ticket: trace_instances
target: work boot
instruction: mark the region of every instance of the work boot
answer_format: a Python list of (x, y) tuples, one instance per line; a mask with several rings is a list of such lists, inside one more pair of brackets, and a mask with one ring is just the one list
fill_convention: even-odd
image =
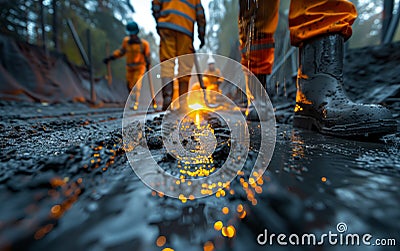
[(261, 85), (266, 89), (267, 89), (267, 79), (268, 75), (266, 74), (255, 74), (256, 78), (260, 81)]
[(374, 137), (396, 132), (397, 128), (397, 124), (389, 110), (379, 105), (365, 105), (352, 102), (346, 95), (343, 89), (343, 66), (344, 50), (343, 52), (344, 39), (341, 35), (335, 34), (317, 38), (305, 43), (300, 49), (300, 63), (297, 80), (297, 88), (295, 114), (293, 123), (294, 127), (316, 130), (323, 134), (341, 137), (350, 137), (369, 136)]
[[(129, 81), (126, 82), (128, 90), (129, 91), (132, 104), (132, 106), (130, 108), (135, 111), (138, 109), (138, 99), (136, 90), (134, 88), (135, 85)], [(133, 88), (133, 93), (132, 91)]]
[(162, 111), (166, 111), (170, 105), (172, 101), (173, 93), (173, 79), (168, 77), (164, 77), (161, 79), (163, 88), (162, 87), (163, 102)]
[(188, 111), (187, 95), (186, 95), (188, 92), (189, 85), (188, 81), (184, 80), (179, 80), (179, 107), (178, 112), (184, 112)]
[[(246, 116), (246, 120), (248, 121), (259, 122), (260, 120), (260, 119), (255, 108), (253, 104), (252, 103), (248, 109), (248, 113)], [(259, 80), (263, 87), (267, 90), (267, 84), (266, 86), (267, 78), (268, 74), (255, 74), (256, 78)], [(256, 96), (255, 99), (257, 99), (257, 95), (256, 93), (252, 93), (252, 95)], [(253, 101), (256, 102), (257, 102), (257, 100)], [(261, 112), (260, 110), (259, 112)], [(261, 105), (262, 107), (262, 104)]]
[(134, 103), (133, 108), (131, 109), (135, 110), (138, 110), (139, 103), (140, 91), (138, 91), (137, 87), (135, 86), (137, 85), (135, 85), (132, 90), (133, 92), (132, 96)]

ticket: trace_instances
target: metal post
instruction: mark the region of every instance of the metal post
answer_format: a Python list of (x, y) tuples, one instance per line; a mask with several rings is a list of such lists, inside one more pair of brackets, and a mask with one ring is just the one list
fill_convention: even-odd
[(78, 48), (81, 56), (86, 66), (89, 67), (90, 63), (87, 55), (81, 42), (77, 33), (71, 20), (69, 18), (67, 21), (68, 27), (69, 27), (73, 37), (74, 41)]
[(150, 70), (150, 66), (147, 66), (146, 70), (148, 75), (148, 79), (150, 91), (151, 99), (152, 97), (153, 108), (155, 109), (157, 108), (157, 104), (156, 102), (154, 88), (152, 80), (151, 72), (148, 70)]
[(96, 94), (94, 86), (94, 77), (92, 59), (91, 42), (91, 38), (90, 29), (87, 29), (87, 44), (88, 48), (87, 49), (89, 57), (88, 58), (89, 64), (88, 68), (89, 66), (90, 84), (91, 98), (91, 102), (94, 103), (96, 102)]
[(54, 48), (57, 52), (59, 51), (58, 34), (58, 15), (57, 0), (53, 0), (52, 2), (53, 14), (53, 36)]
[(42, 41), (42, 45), (46, 55), (47, 55), (46, 40), (45, 22), (44, 13), (44, 7), (43, 0), (41, 0), (40, 3), (40, 17), (41, 23)]
[(292, 76), (296, 75), (298, 71), (297, 62), (297, 55), (295, 52), (291, 57), (291, 74), (292, 72), (291, 76)]
[(384, 39), (383, 43), (386, 44), (391, 43), (392, 41), (398, 26), (400, 19), (400, 5), (399, 3), (396, 15), (393, 17), (388, 27), (387, 33)]
[(394, 0), (384, 0), (383, 7), (382, 27), (382, 29), (381, 40), (382, 44), (387, 34), (388, 29), (389, 25), (391, 22), (393, 14), (394, 2)]
[[(112, 84), (112, 80), (111, 63), (109, 62), (107, 62), (107, 75), (108, 85), (111, 86)], [(110, 47), (108, 41), (106, 44), (106, 56), (109, 56), (110, 54)]]

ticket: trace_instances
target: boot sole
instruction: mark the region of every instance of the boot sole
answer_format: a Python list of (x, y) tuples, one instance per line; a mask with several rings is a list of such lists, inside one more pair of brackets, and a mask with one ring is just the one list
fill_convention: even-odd
[(397, 129), (397, 122), (390, 119), (386, 120), (375, 121), (371, 121), (367, 123), (363, 123), (343, 125), (330, 127), (326, 127), (317, 120), (315, 118), (301, 115), (295, 115), (293, 121), (293, 126), (298, 128), (317, 131), (323, 134), (332, 136), (341, 137), (355, 137), (364, 138), (371, 137), (376, 138), (388, 134), (396, 133)]

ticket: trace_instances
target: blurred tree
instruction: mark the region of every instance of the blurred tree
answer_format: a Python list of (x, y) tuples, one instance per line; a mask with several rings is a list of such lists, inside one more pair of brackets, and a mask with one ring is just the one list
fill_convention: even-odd
[(209, 19), (207, 20), (206, 43), (205, 47), (204, 47), (203, 51), (208, 52), (214, 53), (218, 50), (219, 44), (219, 32), (221, 28), (221, 22), (225, 15), (225, 7), (222, 0), (214, 0), (210, 2), (208, 7), (209, 11)]
[[(59, 8), (63, 10), (59, 17), (63, 20), (62, 26), (66, 27), (66, 20), (71, 19), (86, 49), (87, 48), (86, 39), (86, 29), (90, 29), (92, 36), (92, 55), (95, 72), (97, 76), (106, 74), (106, 68), (101, 60), (106, 56), (106, 44), (108, 43), (110, 47), (110, 52), (120, 47), (122, 40), (125, 35), (125, 24), (133, 11), (133, 8), (128, 1), (106, 0), (89, 0), (85, 1), (75, 0), (59, 0)], [(61, 50), (66, 54), (71, 61), (77, 64), (83, 65), (83, 62), (68, 30), (63, 28), (59, 38)], [(125, 79), (125, 63), (122, 59), (112, 63), (112, 71), (114, 76), (120, 79)]]
[(30, 21), (37, 20), (37, 14), (32, 15), (35, 11), (32, 4), (33, 1), (28, 1), (17, 0), (13, 1), (0, 1), (0, 31), (3, 33), (14, 37), (20, 39), (29, 40), (29, 34), (28, 29)]
[(365, 46), (370, 45), (377, 44), (380, 42), (381, 16), (382, 18), (383, 0), (374, 1), (366, 0), (368, 1), (351, 0), (357, 8), (358, 16), (353, 25), (353, 34), (349, 41), (350, 42), (346, 45), (352, 48)]
[(239, 44), (238, 39), (238, 27), (237, 23), (238, 15), (238, 4), (237, 0), (214, 0), (209, 3), (209, 8), (210, 16), (208, 21), (207, 19), (206, 46), (203, 50), (206, 52), (216, 53), (225, 56), (229, 56), (235, 59), (238, 59)]
[[(122, 40), (125, 35), (125, 25), (127, 21), (131, 19), (131, 14), (134, 10), (129, 0), (88, 0), (84, 1), (78, 0), (30, 0), (24, 1), (20, 0), (6, 1), (2, 0), (0, 3), (0, 32), (20, 40), (39, 45), (43, 45), (40, 17), (40, 6), (42, 2), (44, 6), (45, 34), (46, 36), (47, 48), (54, 48), (57, 44), (61, 52), (66, 54), (69, 59), (74, 63), (83, 66), (83, 62), (76, 47), (66, 24), (66, 19), (71, 19), (86, 49), (86, 29), (90, 29), (92, 37), (92, 48), (94, 67), (97, 76), (104, 75), (106, 71), (105, 67), (102, 63), (102, 59), (107, 56), (105, 48), (108, 41), (111, 51), (120, 47)], [(113, 73), (117, 78), (125, 79), (125, 64), (122, 59), (112, 63)], [(55, 12), (57, 15), (54, 21)]]

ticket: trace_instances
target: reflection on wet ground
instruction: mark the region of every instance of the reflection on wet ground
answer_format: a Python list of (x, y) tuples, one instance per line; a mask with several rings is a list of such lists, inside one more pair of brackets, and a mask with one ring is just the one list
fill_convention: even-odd
[[(275, 152), (274, 157), (269, 170), (274, 173), (277, 180), (290, 191), (301, 198), (307, 208), (312, 210), (306, 214), (306, 220), (312, 225), (322, 229), (333, 228), (338, 222), (346, 222), (351, 232), (370, 233), (375, 236), (398, 237), (400, 214), (398, 208), (400, 201), (398, 194), (400, 177), (399, 154), (391, 154), (398, 151), (397, 144), (387, 145), (380, 143), (371, 143), (332, 138), (305, 131), (298, 131), (283, 125), (280, 137), (283, 141), (278, 139), (278, 143)], [(286, 151), (288, 144), (291, 151)], [(289, 135), (285, 133), (288, 129)]]
[[(252, 147), (245, 167), (234, 180), (214, 195), (194, 200), (190, 198), (173, 199), (150, 189), (139, 180), (130, 167), (122, 149), (121, 119), (114, 111), (88, 115), (88, 111), (46, 120), (31, 118), (28, 123), (19, 118), (3, 116), (2, 133), (4, 151), (0, 155), (0, 249), (65, 250), (264, 250), (269, 247), (257, 245), (256, 237), (266, 229), (271, 233), (324, 233), (335, 230), (339, 221), (347, 224), (349, 233), (370, 233), (375, 238), (396, 238), (399, 243), (400, 202), (399, 191), (400, 172), (399, 137), (394, 137), (385, 142), (371, 143), (338, 139), (295, 129), (288, 125), (278, 124), (276, 146), (272, 160), (266, 173), (253, 183), (248, 182), (248, 168), (257, 156), (257, 124), (248, 124), (252, 139)], [(322, 247), (295, 247), (301, 249), (340, 250), (344, 247), (326, 245)], [(283, 247), (275, 245), (274, 249), (293, 250), (293, 246)], [(348, 248), (364, 250), (365, 246), (354, 246)], [(394, 247), (382, 247), (381, 250), (398, 250)]]
[[(153, 157), (157, 158), (157, 164), (170, 174), (179, 178), (184, 182), (185, 179), (194, 179), (209, 176), (218, 171), (225, 162), (230, 150), (231, 141), (230, 136), (231, 133), (227, 125), (222, 118), (219, 118), (217, 114), (209, 113), (200, 109), (190, 113), (181, 121), (172, 127), (179, 131), (176, 138), (172, 138), (172, 148), (167, 152), (162, 142), (168, 141), (172, 134), (169, 130), (164, 128), (163, 132), (157, 122), (163, 118), (158, 116), (153, 120), (147, 120), (146, 125), (146, 141), (150, 143), (149, 147), (153, 152)], [(158, 135), (161, 144), (154, 146), (154, 135)], [(183, 147), (180, 149), (176, 146), (179, 144)]]

